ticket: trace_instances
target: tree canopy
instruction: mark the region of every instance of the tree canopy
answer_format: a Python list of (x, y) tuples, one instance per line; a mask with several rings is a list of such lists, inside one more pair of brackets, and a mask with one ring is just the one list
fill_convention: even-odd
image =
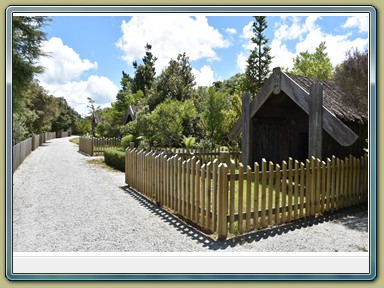
[(57, 98), (47, 92), (34, 77), (45, 69), (37, 64), (38, 58), (42, 56), (49, 56), (44, 53), (41, 46), (46, 39), (46, 33), (42, 30), (44, 26), (48, 25), (50, 18), (38, 16), (29, 17), (25, 16), (14, 16), (12, 19), (12, 100), (13, 104), (12, 108), (13, 122), (13, 139), (15, 143), (19, 142), (32, 134), (38, 134), (42, 132), (65, 130), (74, 126), (77, 118), (80, 117), (68, 104), (64, 98)]
[(363, 51), (362, 52), (356, 49), (351, 49), (346, 52), (346, 58), (341, 64), (336, 67), (333, 79), (336, 83), (346, 93), (344, 94), (349, 96), (343, 100), (353, 105), (366, 116), (368, 115), (368, 87), (369, 83), (368, 60), (369, 59), (367, 50)]
[(138, 65), (136, 61), (133, 62), (133, 67), (135, 71), (135, 76), (132, 80), (132, 92), (135, 93), (141, 90), (146, 96), (154, 81), (156, 73), (155, 68), (155, 63), (158, 58), (154, 57), (151, 51), (152, 45), (147, 43), (145, 47), (146, 53), (142, 59), (143, 63), (142, 65)]
[(154, 89), (150, 95), (149, 104), (150, 110), (153, 110), (159, 104), (167, 99), (182, 101), (186, 100), (191, 99), (193, 93), (193, 89), (195, 85), (195, 77), (192, 72), (192, 68), (189, 62), (189, 58), (186, 53), (182, 53), (177, 56), (177, 60), (171, 59), (169, 62), (168, 66), (165, 67), (159, 76), (156, 80), (154, 84)]
[(12, 82), (13, 112), (17, 113), (24, 108), (27, 87), (32, 83), (34, 75), (43, 72), (43, 67), (37, 65), (36, 60), (44, 54), (41, 46), (43, 41), (46, 40), (46, 33), (41, 30), (50, 20), (46, 17), (37, 16), (33, 17), (15, 16), (12, 19)]
[(326, 48), (325, 42), (321, 42), (314, 53), (309, 53), (308, 50), (304, 52), (300, 52), (293, 60), (293, 67), (290, 72), (294, 74), (315, 78), (322, 80), (328, 80), (332, 78), (333, 72), (333, 67), (329, 58), (327, 52), (325, 52)]

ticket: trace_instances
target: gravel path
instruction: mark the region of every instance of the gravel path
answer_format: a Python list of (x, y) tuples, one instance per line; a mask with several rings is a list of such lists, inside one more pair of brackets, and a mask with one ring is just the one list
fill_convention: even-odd
[(362, 207), (345, 210), (333, 215), (324, 216), (257, 232), (243, 237), (224, 241), (215, 241), (192, 228), (165, 211), (152, 204), (138, 194), (126, 187), (123, 173), (104, 168), (88, 161), (93, 158), (78, 153), (78, 146), (68, 141), (68, 138), (52, 139), (33, 152), (20, 166), (13, 176), (13, 252), (20, 252), (192, 252), (215, 251), (236, 252), (257, 251), (264, 252), (351, 252), (368, 251), (368, 227), (367, 210)]

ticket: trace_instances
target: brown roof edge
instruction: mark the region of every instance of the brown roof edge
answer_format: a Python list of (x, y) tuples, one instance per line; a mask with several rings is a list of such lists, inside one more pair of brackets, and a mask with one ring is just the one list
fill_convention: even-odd
[[(303, 87), (286, 74), (280, 71), (279, 67), (273, 69), (273, 74), (268, 79), (263, 87), (250, 104), (251, 106), (251, 118), (255, 115), (259, 109), (271, 95), (280, 93), (280, 88), (299, 106), (308, 114), (309, 112), (309, 94), (304, 87)], [(323, 128), (340, 144), (344, 146), (348, 146), (354, 143), (358, 137), (351, 129), (347, 126), (331, 111), (324, 106), (323, 107), (324, 110), (323, 115)], [(240, 134), (242, 127), (242, 115), (240, 117), (233, 127), (227, 137), (231, 140), (235, 139)]]
[[(272, 93), (279, 94), (281, 89), (280, 80), (280, 67), (275, 67), (271, 75), (266, 81), (264, 85), (261, 88), (259, 92), (253, 99), (250, 103), (251, 107), (251, 117), (253, 117), (257, 111), (268, 98)], [(227, 136), (228, 136), (229, 140), (233, 140), (240, 134), (242, 127), (242, 113), (238, 120), (230, 131)]]

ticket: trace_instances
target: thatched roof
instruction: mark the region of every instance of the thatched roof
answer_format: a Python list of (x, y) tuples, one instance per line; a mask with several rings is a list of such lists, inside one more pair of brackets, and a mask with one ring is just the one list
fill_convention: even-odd
[(354, 123), (367, 124), (367, 119), (364, 115), (364, 111), (360, 111), (355, 107), (347, 103), (349, 102), (344, 100), (348, 97), (336, 83), (332, 81), (326, 81), (308, 77), (304, 76), (295, 75), (290, 73), (285, 73), (285, 74), (304, 89), (309, 94), (309, 88), (312, 84), (320, 82), (323, 86), (323, 106), (327, 109), (338, 118), (342, 121), (346, 123)]

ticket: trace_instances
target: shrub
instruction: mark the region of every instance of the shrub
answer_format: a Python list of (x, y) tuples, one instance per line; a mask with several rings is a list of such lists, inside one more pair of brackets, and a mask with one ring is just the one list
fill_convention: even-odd
[(104, 160), (107, 165), (118, 170), (125, 172), (125, 152), (120, 148), (106, 148), (104, 151)]
[(121, 146), (124, 150), (128, 148), (129, 147), (131, 142), (134, 142), (134, 136), (131, 134), (124, 136), (121, 141)]

